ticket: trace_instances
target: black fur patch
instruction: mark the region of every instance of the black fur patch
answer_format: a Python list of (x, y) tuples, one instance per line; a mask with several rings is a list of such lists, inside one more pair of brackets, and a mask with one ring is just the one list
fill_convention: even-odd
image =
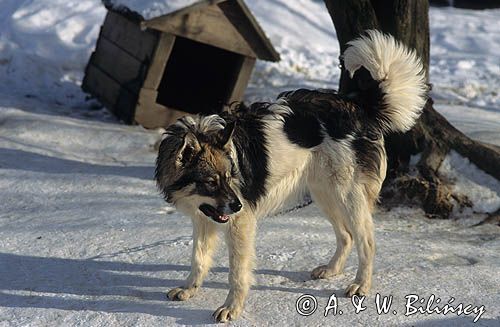
[(352, 143), (353, 148), (355, 152), (356, 160), (357, 163), (367, 175), (378, 175), (381, 168), (382, 160), (386, 159), (382, 157), (383, 155), (383, 149), (381, 144), (376, 141), (371, 140), (365, 137), (356, 137)]
[(194, 183), (195, 181), (192, 175), (188, 173), (183, 175), (176, 181), (171, 185), (166, 188), (165, 192), (169, 195), (174, 192), (182, 189), (189, 185)]
[(240, 105), (234, 115), (228, 115), (223, 117), (228, 121), (235, 121), (236, 124), (232, 139), (237, 151), (239, 168), (242, 179), (241, 192), (244, 198), (254, 207), (258, 201), (266, 192), (265, 183), (269, 173), (267, 143), (264, 133), (266, 126), (262, 119), (265, 115), (269, 114), (269, 103), (253, 103), (250, 108)]
[(322, 125), (330, 137), (336, 140), (340, 140), (359, 131), (361, 127), (360, 114), (359, 108), (351, 102), (345, 100), (335, 92), (327, 90), (314, 90), (301, 89), (294, 91), (280, 94), (280, 97), (284, 98), (294, 113), (285, 118), (285, 130), (290, 141), (305, 147), (312, 147), (321, 143), (323, 139), (321, 133)]
[(313, 90), (301, 89), (280, 94), (279, 97), (284, 98), (294, 113), (285, 118), (285, 131), (291, 142), (308, 148), (320, 144), (322, 140), (321, 131), (321, 125), (333, 140), (343, 140), (349, 135), (365, 136), (371, 139), (379, 139), (382, 135), (381, 123), (383, 119), (380, 114), (380, 108), (383, 104), (381, 100), (383, 95), (378, 86), (378, 82), (368, 80), (363, 85), (366, 89), (361, 94), (355, 93), (348, 95), (341, 95), (331, 90)]
[(323, 137), (321, 134), (321, 126), (317, 118), (310, 114), (302, 110), (295, 110), (293, 113), (285, 117), (284, 130), (289, 140), (293, 143), (305, 148), (312, 148), (322, 143)]

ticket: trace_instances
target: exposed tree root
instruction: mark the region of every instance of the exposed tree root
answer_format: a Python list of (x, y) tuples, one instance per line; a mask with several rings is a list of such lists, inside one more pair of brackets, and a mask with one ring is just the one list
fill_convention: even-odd
[[(443, 161), (450, 150), (454, 150), (469, 160), (485, 172), (500, 180), (500, 148), (495, 146), (472, 140), (456, 129), (441, 115), (433, 107), (433, 102), (430, 98), (421, 117), (416, 126), (409, 132), (403, 135), (393, 135), (388, 138), (386, 144), (389, 160), (389, 171), (382, 195), (384, 199), (389, 205), (404, 202), (417, 203), (422, 206), (425, 212), (431, 217), (448, 218), (454, 207), (463, 208), (472, 206), (471, 202), (466, 195), (453, 193), (451, 183), (439, 174), (439, 169)], [(422, 154), (417, 164), (417, 172), (410, 175), (409, 166), (411, 155)]]

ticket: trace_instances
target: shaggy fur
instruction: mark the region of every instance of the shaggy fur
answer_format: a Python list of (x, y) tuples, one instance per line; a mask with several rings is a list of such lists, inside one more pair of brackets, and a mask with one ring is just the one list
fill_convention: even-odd
[(386, 173), (386, 158), (383, 135), (389, 132), (405, 131), (413, 126), (425, 102), (425, 79), (421, 64), (416, 55), (389, 36), (376, 31), (369, 31), (367, 35), (352, 41), (343, 58), (346, 67), (353, 77), (356, 73), (366, 77), (366, 87), (357, 95), (347, 98), (330, 91), (307, 90), (303, 89), (281, 94), (275, 103), (254, 103), (248, 108), (240, 105), (231, 113), (201, 117), (184, 117), (168, 129), (160, 146), (156, 171), (157, 182), (166, 200), (191, 217), (194, 227), (193, 238), (192, 269), (185, 285), (170, 291), (167, 296), (174, 300), (185, 300), (195, 295), (210, 267), (212, 253), (217, 242), (217, 230), (223, 230), (229, 250), (230, 271), (229, 276), (230, 289), (226, 302), (213, 314), (217, 321), (225, 321), (237, 318), (241, 314), (252, 280), (255, 251), (254, 241), (257, 219), (276, 211), (287, 201), (308, 191), (331, 223), (337, 240), (337, 249), (329, 262), (312, 270), (312, 279), (327, 278), (340, 274), (353, 245), (358, 249), (359, 266), (355, 279), (346, 289), (347, 296), (367, 294), (371, 286), (375, 245), (373, 233), (372, 212)]

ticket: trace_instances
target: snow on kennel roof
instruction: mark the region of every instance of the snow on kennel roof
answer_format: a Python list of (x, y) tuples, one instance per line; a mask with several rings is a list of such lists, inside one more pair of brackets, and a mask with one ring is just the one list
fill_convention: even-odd
[[(149, 28), (158, 30), (172, 32), (164, 27), (174, 21), (178, 21), (172, 24), (179, 25), (178, 19), (181, 18), (181, 26), (175, 26), (179, 29), (185, 29), (186, 20), (189, 14), (205, 10), (206, 8), (217, 6), (223, 9), (225, 17), (223, 19), (234, 26), (253, 50), (257, 58), (270, 61), (276, 62), (280, 60), (280, 56), (248, 7), (243, 0), (102, 0), (103, 4), (110, 10), (117, 11), (122, 13), (130, 18), (141, 21), (141, 25), (144, 29)], [(216, 24), (213, 16), (210, 22)], [(229, 32), (221, 30), (222, 34)]]
[(114, 10), (121, 11), (124, 7), (140, 15), (145, 20), (149, 20), (159, 16), (161, 16), (169, 14), (199, 2), (199, 0), (126, 0), (103, 0), (103, 3), (109, 8), (113, 8)]

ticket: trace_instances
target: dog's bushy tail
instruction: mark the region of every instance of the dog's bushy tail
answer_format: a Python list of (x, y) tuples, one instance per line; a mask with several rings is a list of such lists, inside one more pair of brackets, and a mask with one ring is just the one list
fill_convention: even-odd
[(349, 47), (345, 51), (343, 55), (344, 65), (352, 78), (357, 70), (363, 67), (368, 71), (373, 79), (378, 82), (379, 94), (378, 105), (371, 107), (378, 112), (373, 113), (384, 133), (395, 132), (405, 132), (412, 128), (421, 113), (427, 99), (427, 88), (425, 73), (422, 63), (416, 53), (394, 39), (394, 37), (375, 30), (368, 30), (365, 35), (348, 42)]

